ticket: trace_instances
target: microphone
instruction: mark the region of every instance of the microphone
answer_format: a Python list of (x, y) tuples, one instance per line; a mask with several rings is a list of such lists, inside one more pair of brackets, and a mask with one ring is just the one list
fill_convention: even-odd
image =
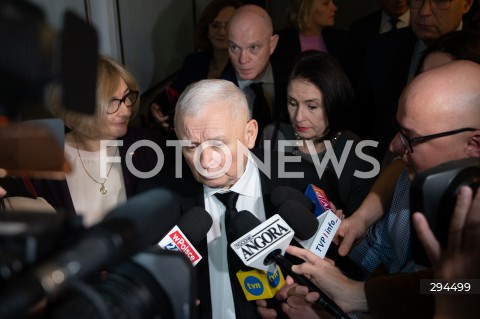
[(324, 213), (328, 211), (333, 209), (324, 191), (316, 186), (310, 183), (305, 191), (304, 195), (314, 203), (315, 207), (314, 213), (316, 217), (318, 217)]
[(293, 237), (293, 231), (283, 219), (277, 214), (262, 223), (252, 214), (247, 211), (243, 211), (236, 214), (232, 219), (231, 223), (234, 235), (237, 239), (230, 245), (245, 265), (259, 269), (264, 269), (273, 263), (277, 264), (280, 268), (294, 279), (299, 284), (307, 287), (311, 291), (319, 292), (320, 297), (316, 302), (323, 307), (331, 314), (337, 318), (349, 318), (339, 306), (337, 305), (314, 284), (304, 276), (297, 274), (292, 271), (292, 265), (283, 255), (287, 246)]
[(0, 292), (0, 318), (18, 317), (45, 296), (55, 296), (66, 288), (75, 280), (83, 278), (105, 267), (110, 266), (121, 259), (158, 242), (169, 228), (173, 226), (180, 214), (180, 207), (177, 199), (172, 192), (162, 189), (154, 189), (131, 198), (123, 205), (113, 210), (98, 224), (88, 229), (85, 233), (74, 245), (36, 267), (24, 275), (8, 283)]
[(332, 207), (326, 196), (325, 192), (321, 189), (310, 183), (306, 189), (304, 194), (297, 189), (290, 186), (281, 186), (277, 187), (272, 191), (271, 200), (272, 204), (276, 207), (279, 208), (282, 204), (288, 200), (292, 200), (297, 202), (302, 205), (310, 211), (314, 213), (317, 217), (328, 210), (332, 210)]
[[(247, 211), (240, 211), (233, 216), (231, 222), (233, 233), (233, 238), (238, 238), (229, 245), (235, 252), (246, 266), (257, 269), (268, 271), (271, 263), (265, 263), (265, 260), (272, 250), (279, 251), (280, 254), (284, 254), (294, 235), (294, 232), (288, 224), (277, 214), (267, 219), (264, 223), (260, 223), (257, 218)], [(256, 223), (254, 225), (251, 218), (253, 217)]]
[(204, 209), (200, 207), (192, 207), (188, 212), (182, 215), (176, 226), (174, 226), (158, 244), (163, 249), (173, 251), (179, 251), (184, 253), (194, 266), (203, 258), (198, 252), (193, 245), (198, 243), (205, 238), (213, 223), (213, 221), (209, 213)]
[(237, 278), (248, 301), (273, 298), (275, 295), (285, 283), (284, 277), (279, 267), (276, 266), (272, 267), (274, 271), (266, 271), (255, 269), (247, 271), (240, 270), (236, 274)]
[[(256, 260), (261, 260), (261, 255), (256, 257), (252, 255), (250, 259), (251, 263), (245, 264), (251, 269), (247, 270), (239, 270), (236, 274), (237, 278), (246, 298), (248, 301), (273, 298), (278, 290), (282, 287), (285, 281), (283, 274), (277, 266), (273, 265), (268, 266), (261, 269), (258, 268), (259, 264), (256, 263), (257, 267), (253, 266)], [(279, 235), (278, 240), (282, 243), (283, 251), (284, 252), (294, 233), (289, 229), (284, 229), (283, 227), (289, 228), (287, 224), (283, 221), (283, 225), (278, 225), (272, 228), (266, 229), (267, 233), (271, 234), (272, 238), (275, 237), (278, 232), (285, 232), (285, 235)], [(250, 212), (243, 210), (233, 215), (232, 219), (237, 218), (245, 213), (250, 214)], [(233, 234), (233, 238), (238, 238), (234, 232)]]
[(309, 250), (321, 258), (324, 258), (332, 242), (332, 240), (341, 222), (341, 221), (330, 209), (316, 218), (306, 207), (299, 203), (292, 200), (286, 200), (280, 207), (278, 213), (292, 228), (295, 233), (297, 241), (306, 249)]
[(297, 189), (290, 186), (277, 186), (272, 192), (271, 197), (271, 201), (273, 205), (277, 208), (281, 206), (286, 200), (293, 200), (301, 204), (309, 210), (313, 212), (316, 208), (314, 203)]
[[(335, 234), (341, 222), (341, 220), (333, 213), (331, 204), (328, 200), (324, 191), (314, 185), (309, 184), (304, 194), (292, 187), (288, 186), (279, 186), (272, 191), (272, 202), (277, 208), (281, 208), (284, 204), (288, 202), (287, 206), (283, 207), (281, 216), (285, 219), (290, 226), (295, 225), (294, 229), (296, 236), (296, 240), (305, 248), (311, 251), (321, 258), (324, 258)], [(305, 213), (302, 220), (297, 220), (295, 213), (298, 210), (303, 212), (307, 211), (309, 216)], [(314, 219), (313, 212), (318, 219)]]

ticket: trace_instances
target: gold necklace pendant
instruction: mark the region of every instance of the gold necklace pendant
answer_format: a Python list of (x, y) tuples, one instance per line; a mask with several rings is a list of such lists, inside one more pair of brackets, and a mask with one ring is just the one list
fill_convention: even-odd
[(101, 186), (100, 191), (102, 195), (103, 195), (107, 194), (108, 190), (107, 189), (104, 185), (104, 183), (101, 183)]
[[(106, 183), (111, 170), (112, 170), (113, 165), (113, 161), (111, 164), (106, 177), (103, 182), (103, 183), (98, 181), (94, 178), (91, 175), (86, 168), (81, 157), (80, 152), (78, 148), (78, 142), (75, 134), (73, 134), (76, 144), (76, 148), (79, 159), (82, 166), (85, 172), (90, 179), (96, 183), (101, 185), (100, 192), (103, 196), (107, 194), (108, 190), (105, 186), (105, 182)], [(115, 150), (114, 156), (116, 155), (118, 151), (118, 146)]]

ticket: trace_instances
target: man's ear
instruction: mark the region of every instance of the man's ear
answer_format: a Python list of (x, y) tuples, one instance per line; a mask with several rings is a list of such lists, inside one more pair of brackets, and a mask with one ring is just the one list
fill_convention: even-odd
[(480, 130), (478, 130), (471, 133), (473, 134), (469, 137), (466, 148), (466, 154), (471, 157), (478, 158), (480, 158)]
[(256, 140), (258, 133), (258, 124), (256, 120), (252, 119), (247, 122), (245, 129), (245, 137), (246, 145), (248, 149), (252, 149), (255, 145)]
[(278, 43), (279, 37), (279, 35), (277, 34), (275, 34), (271, 36), (270, 41), (270, 55), (273, 54), (274, 51)]
[(465, 14), (469, 11), (473, 4), (474, 0), (464, 0), (464, 4), (462, 9), (462, 13)]

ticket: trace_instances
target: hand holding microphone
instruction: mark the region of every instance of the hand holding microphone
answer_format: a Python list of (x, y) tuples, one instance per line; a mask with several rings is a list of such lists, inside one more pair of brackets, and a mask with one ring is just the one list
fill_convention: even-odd
[(304, 194), (293, 188), (286, 186), (282, 186), (275, 189), (272, 193), (272, 201), (279, 209), (278, 213), (295, 232), (295, 238), (302, 247), (309, 250), (317, 255), (321, 258), (327, 257), (335, 261), (336, 265), (350, 277), (359, 280), (365, 279), (365, 273), (349, 258), (338, 254), (338, 246), (334, 243), (338, 228), (343, 226), (344, 221), (331, 211), (336, 208), (328, 201), (325, 193), (320, 189), (315, 186), (310, 184)]
[(319, 293), (320, 297), (316, 302), (337, 318), (348, 318), (348, 316), (326, 295), (314, 284), (305, 277), (297, 274), (292, 271), (292, 266), (288, 260), (282, 255), (294, 235), (293, 231), (283, 219), (279, 215), (275, 215), (262, 223), (252, 214), (246, 211), (242, 211), (235, 215), (231, 222), (236, 240), (230, 245), (245, 265), (259, 269), (268, 269), (269, 265), (275, 263), (285, 272), (294, 278), (298, 284), (308, 287), (310, 291), (315, 291)]
[[(302, 259), (306, 262), (300, 265), (293, 265), (291, 269), (295, 274), (302, 275), (308, 278), (335, 302), (339, 306), (347, 312), (360, 311), (367, 311), (368, 309), (363, 282), (352, 280), (347, 277), (329, 260), (320, 258), (308, 250), (292, 246), (289, 246), (286, 251), (287, 253)], [(306, 289), (306, 287), (298, 286), (294, 288), (297, 294), (304, 295), (307, 301), (314, 302), (323, 295), (317, 290)], [(291, 279), (287, 278), (287, 284), (291, 284)]]

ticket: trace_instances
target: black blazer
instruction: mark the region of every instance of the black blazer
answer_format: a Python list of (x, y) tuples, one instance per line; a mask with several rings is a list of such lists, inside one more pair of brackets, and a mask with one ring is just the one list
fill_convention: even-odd
[[(301, 45), (298, 30), (291, 28), (286, 28), (276, 32), (279, 36), (278, 44), (272, 56), (271, 60), (278, 64), (282, 64), (287, 74), (287, 79), (290, 74), (296, 60), (301, 52)], [(339, 61), (347, 75), (351, 78), (352, 73), (351, 71), (353, 66), (350, 60), (351, 56), (351, 46), (349, 40), (349, 36), (347, 31), (331, 28), (325, 28), (322, 33), (325, 44), (329, 53)]]
[[(352, 22), (350, 26), (348, 31), (350, 36), (351, 42), (352, 47), (353, 57), (357, 66), (361, 66), (362, 63), (364, 59), (366, 50), (371, 40), (379, 35), (379, 30), (381, 22), (382, 14), (382, 10), (378, 10), (358, 19)], [(362, 67), (359, 67), (355, 72), (359, 73)]]
[(407, 83), (410, 63), (417, 39), (411, 28), (407, 27), (381, 34), (370, 42), (366, 54), (363, 71), (356, 90), (358, 106), (357, 113), (354, 117), (353, 130), (363, 139), (372, 139), (380, 142), (379, 146), (374, 150), (376, 158), (381, 159), (395, 133), (391, 120), (395, 116), (400, 95)]
[[(303, 192), (310, 182), (311, 183), (323, 189), (331, 201), (339, 204), (338, 185), (338, 181), (334, 173), (327, 169), (321, 179), (318, 177), (314, 167), (311, 163), (304, 161), (297, 163), (286, 163), (285, 170), (288, 172), (304, 172), (304, 179), (288, 179), (277, 177), (278, 167), (278, 154), (274, 152), (272, 155), (272, 161), (271, 178), (269, 178), (260, 170), (260, 175), (266, 218), (273, 216), (276, 212), (271, 202), (271, 193), (278, 186), (291, 186)], [(203, 185), (195, 181), (190, 170), (183, 160), (182, 177), (181, 179), (174, 178), (174, 169), (168, 169), (162, 170), (162, 173), (151, 180), (143, 181), (143, 190), (155, 187), (165, 187), (178, 193), (182, 199), (182, 211), (185, 212), (190, 208), (194, 206), (205, 207), (204, 200)], [(196, 247), (203, 259), (195, 268), (197, 280), (198, 294), (198, 298), (201, 302), (199, 307), (199, 318), (212, 318), (211, 299), (215, 295), (211, 295), (208, 261), (208, 252), (206, 238)], [(232, 278), (232, 289), (236, 289), (236, 293), (240, 295), (240, 305), (236, 302), (236, 312), (237, 318), (260, 318), (257, 311), (255, 302), (247, 302), (240, 287), (236, 278)], [(263, 150), (254, 150), (253, 152), (259, 159), (263, 161)], [(171, 160), (167, 166), (174, 163), (173, 158), (169, 158)]]
[(369, 41), (373, 38), (379, 35), (379, 30), (381, 22), (382, 14), (382, 10), (378, 10), (358, 19), (352, 22), (349, 28), (349, 32), (353, 40), (357, 43), (361, 43), (365, 44), (365, 48)]

